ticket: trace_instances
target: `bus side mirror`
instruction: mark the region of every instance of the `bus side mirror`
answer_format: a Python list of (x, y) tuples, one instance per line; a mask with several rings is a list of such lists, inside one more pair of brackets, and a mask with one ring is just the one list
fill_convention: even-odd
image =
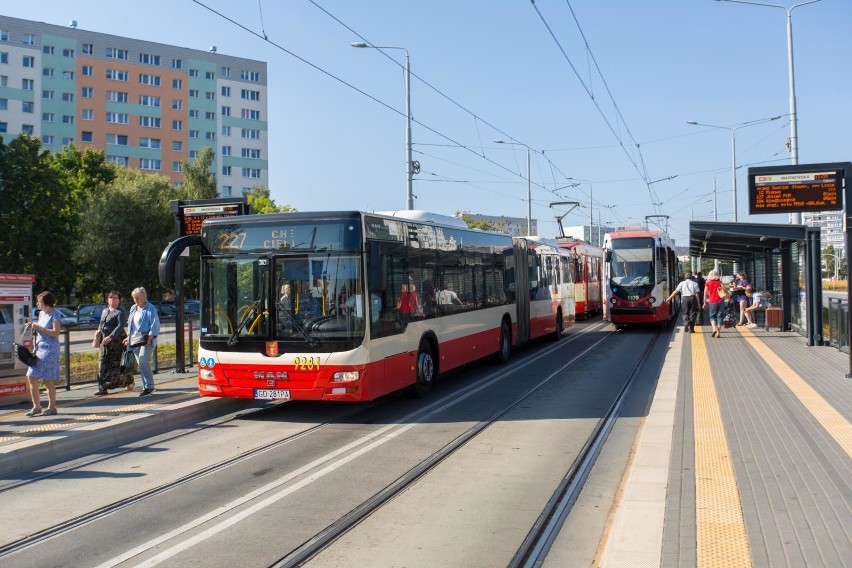
[(608, 263), (610, 263), (612, 259), (612, 251), (610, 250), (606, 250), (605, 253), (605, 261)]
[(368, 289), (372, 292), (384, 292), (386, 288), (386, 274), (384, 269), (385, 261), (385, 256), (382, 252), (382, 247), (380, 243), (373, 241), (368, 243), (367, 259), (368, 267)]

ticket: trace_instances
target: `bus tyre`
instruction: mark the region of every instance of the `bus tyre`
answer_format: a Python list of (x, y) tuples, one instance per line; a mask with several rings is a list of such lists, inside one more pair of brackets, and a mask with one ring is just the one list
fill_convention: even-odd
[(508, 323), (504, 320), (501, 325), (498, 351), (493, 356), (493, 361), (498, 364), (504, 364), (509, 361), (511, 350), (511, 332)]
[(416, 372), (416, 382), (413, 388), (414, 394), (418, 397), (425, 397), (431, 392), (434, 384), (435, 374), (435, 363), (432, 348), (428, 341), (422, 341), (418, 350)]

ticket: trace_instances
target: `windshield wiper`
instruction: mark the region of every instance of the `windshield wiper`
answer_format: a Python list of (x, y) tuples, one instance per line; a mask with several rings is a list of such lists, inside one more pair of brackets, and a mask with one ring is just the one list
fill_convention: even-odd
[(308, 333), (295, 319), (288, 309), (284, 307), (282, 303), (278, 303), (279, 310), (284, 313), (289, 322), (299, 334), (303, 337), (310, 347), (315, 348), (319, 345), (319, 341)]
[(227, 346), (232, 347), (238, 343), (240, 333), (254, 314), (263, 315), (260, 311), (262, 302), (262, 300), (257, 300), (249, 306), (234, 332), (227, 341)]

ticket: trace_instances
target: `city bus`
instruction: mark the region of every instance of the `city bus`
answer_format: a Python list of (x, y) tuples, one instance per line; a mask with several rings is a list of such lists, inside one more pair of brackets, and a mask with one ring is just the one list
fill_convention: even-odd
[(629, 324), (665, 323), (676, 315), (679, 305), (679, 296), (670, 302), (665, 301), (680, 280), (680, 264), (677, 258), (673, 242), (667, 233), (657, 230), (649, 230), (643, 227), (633, 227), (605, 234), (604, 240), (606, 297), (606, 319), (619, 327)]
[(547, 334), (558, 339), (575, 318), (569, 254), (554, 243), (471, 229), (460, 219), (417, 211), (374, 213), (347, 211), (253, 215), (204, 220), (200, 235), (187, 235), (168, 244), (160, 260), (159, 275), (164, 288), (174, 289), (175, 262), (187, 246), (201, 247), (199, 363), (199, 393), (204, 396), (305, 400), (365, 401), (405, 388), (422, 397), (429, 393), (438, 374), (488, 356), (505, 363), (513, 347)]

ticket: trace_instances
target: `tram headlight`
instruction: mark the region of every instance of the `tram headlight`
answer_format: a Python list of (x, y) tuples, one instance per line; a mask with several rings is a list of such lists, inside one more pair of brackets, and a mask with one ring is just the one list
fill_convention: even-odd
[(652, 296), (648, 300), (649, 305), (653, 305), (657, 302), (656, 298)]
[(359, 371), (342, 371), (340, 372), (335, 372), (332, 378), (332, 382), (348, 382), (355, 381), (360, 379), (360, 375)]

